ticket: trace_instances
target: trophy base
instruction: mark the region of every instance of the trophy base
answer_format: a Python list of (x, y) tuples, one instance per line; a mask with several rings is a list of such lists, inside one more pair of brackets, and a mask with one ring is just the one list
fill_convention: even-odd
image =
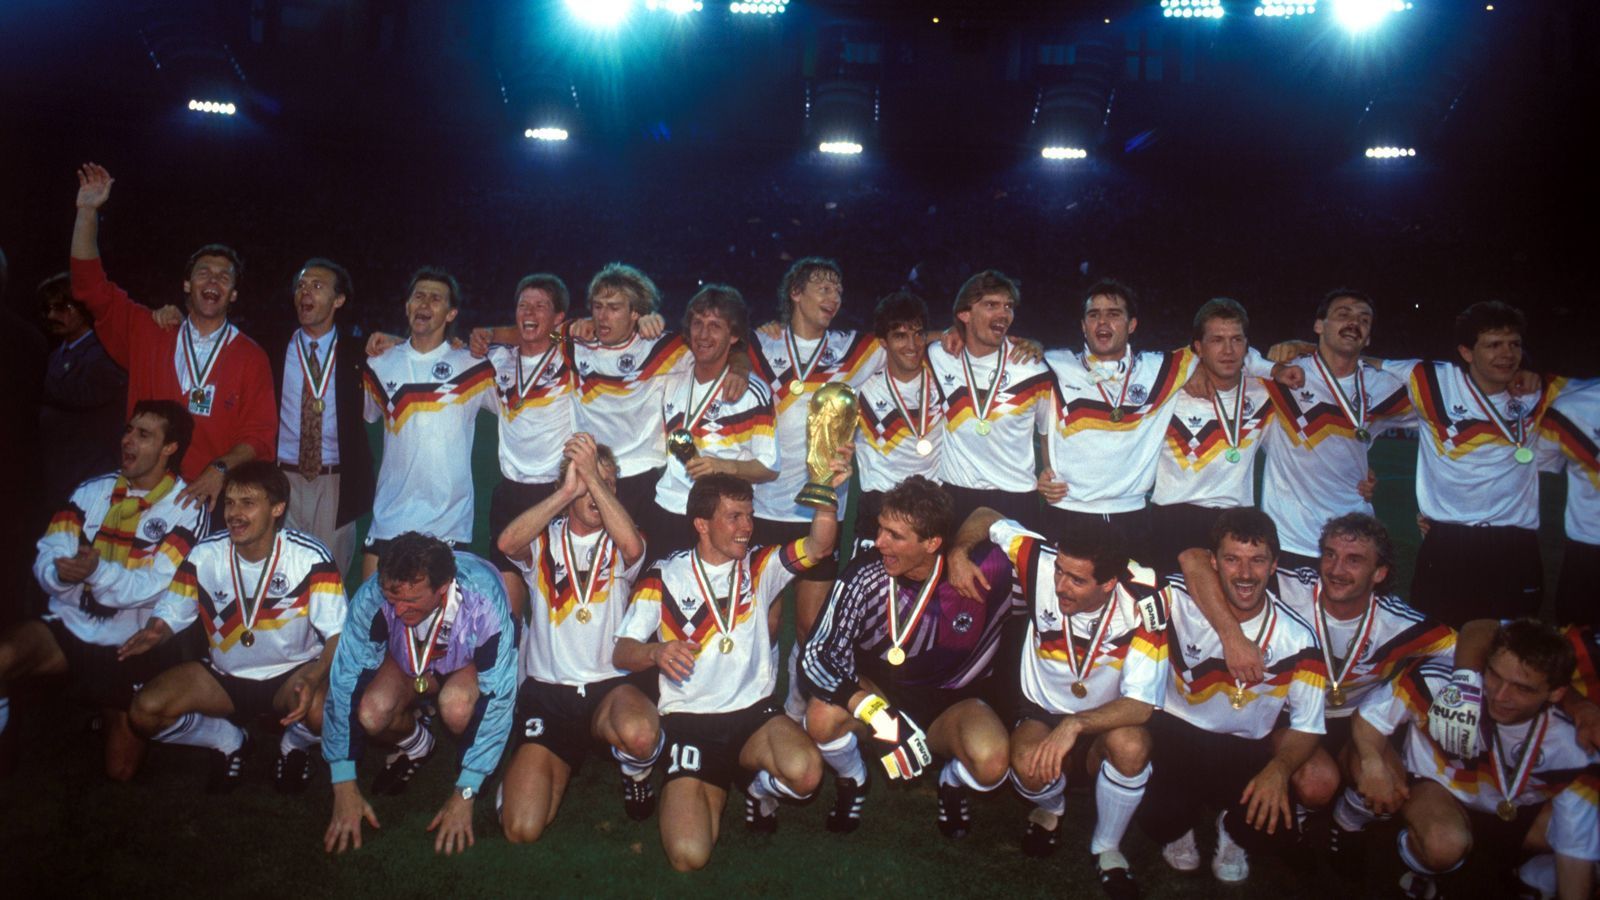
[(817, 508), (829, 508), (837, 505), (837, 496), (835, 491), (830, 485), (813, 482), (806, 484), (796, 496), (795, 502), (801, 505)]

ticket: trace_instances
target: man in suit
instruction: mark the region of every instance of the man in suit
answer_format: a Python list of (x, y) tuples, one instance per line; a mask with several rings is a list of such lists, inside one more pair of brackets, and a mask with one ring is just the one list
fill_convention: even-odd
[(72, 298), (69, 274), (62, 272), (42, 282), (38, 288), (41, 315), (48, 334), (61, 342), (49, 353), (38, 421), (40, 446), (51, 448), (41, 459), (47, 502), (60, 505), (82, 481), (113, 469), (120, 465), (119, 440), (124, 428), (127, 373), (111, 359), (95, 334), (93, 317), (82, 303)]
[(324, 258), (309, 259), (297, 274), (293, 290), (293, 306), (300, 325), (282, 349), (272, 355), (280, 396), (277, 441), (277, 463), (288, 475), (291, 490), (287, 526), (313, 535), (327, 545), (341, 573), (348, 572), (355, 551), (355, 521), (372, 507), (374, 492), (373, 461), (363, 418), (363, 364), (366, 358), (362, 338), (338, 332), (334, 315), (353, 295), (350, 275), (340, 264)]

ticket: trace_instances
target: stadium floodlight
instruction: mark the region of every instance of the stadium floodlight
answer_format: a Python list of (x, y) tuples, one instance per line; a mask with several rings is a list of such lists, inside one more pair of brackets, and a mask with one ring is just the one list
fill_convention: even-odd
[(1405, 11), (1412, 8), (1413, 4), (1407, 0), (1332, 0), (1333, 13), (1339, 24), (1352, 33), (1360, 33), (1374, 28), (1391, 14)]
[(728, 5), (729, 11), (734, 14), (757, 15), (771, 16), (783, 13), (787, 10), (788, 0), (736, 0)]
[(606, 29), (614, 28), (621, 24), (630, 12), (633, 5), (632, 0), (565, 0), (565, 4), (570, 14), (579, 21), (593, 28)]
[(525, 138), (538, 141), (553, 142), (567, 141), (569, 137), (568, 131), (561, 128), (548, 126), (544, 127), (526, 129), (524, 133)]
[(232, 116), (236, 114), (237, 109), (234, 103), (226, 102), (190, 99), (186, 107), (191, 111), (202, 113)]
[(857, 155), (863, 153), (863, 148), (861, 144), (849, 141), (824, 141), (819, 144), (818, 150), (825, 154), (848, 155)]
[(1257, 5), (1254, 10), (1254, 15), (1275, 18), (1290, 18), (1316, 14), (1317, 8), (1315, 0), (1302, 0), (1302, 2), (1280, 2), (1280, 0), (1265, 0)]
[(1087, 150), (1080, 148), (1064, 146), (1046, 146), (1041, 149), (1041, 155), (1044, 159), (1053, 160), (1079, 160), (1086, 159), (1088, 155)]
[(1391, 146), (1378, 146), (1365, 149), (1365, 157), (1369, 159), (1382, 160), (1407, 158), (1416, 157), (1417, 151), (1413, 148), (1406, 148)]
[(703, 3), (698, 0), (647, 0), (646, 9), (653, 11), (664, 11), (682, 15), (703, 10)]
[(1194, 18), (1209, 19), (1221, 19), (1225, 13), (1221, 0), (1161, 0), (1160, 5), (1163, 17), (1190, 19)]

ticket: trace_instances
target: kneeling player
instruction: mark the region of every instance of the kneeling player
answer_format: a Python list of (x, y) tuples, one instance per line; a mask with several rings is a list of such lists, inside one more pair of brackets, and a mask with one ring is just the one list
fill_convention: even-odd
[[(191, 415), (174, 401), (138, 401), (121, 440), (121, 467), (117, 472), (90, 479), (77, 487), (67, 505), (55, 515), (40, 542), (33, 575), (49, 597), (46, 615), (20, 623), (0, 637), (0, 688), (21, 678), (69, 673), (88, 701), (100, 709), (105, 733), (105, 771), (110, 778), (125, 782), (134, 776), (145, 750), (145, 741), (129, 728), (127, 713), (137, 687), (180, 659), (175, 649), (132, 661), (118, 660), (116, 648), (140, 628), (205, 525), (201, 505), (179, 506), (178, 499), (186, 484), (176, 471), (194, 433)], [(0, 693), (0, 738), (5, 737), (9, 708), (8, 697)]]
[[(1522, 853), (1554, 853), (1555, 885), (1544, 884), (1541, 891), (1567, 898), (1591, 897), (1595, 863), (1600, 860), (1600, 821), (1595, 798), (1600, 788), (1600, 754), (1580, 748), (1571, 718), (1558, 708), (1576, 668), (1572, 646), (1552, 627), (1528, 619), (1504, 624), (1495, 635), (1483, 674), (1483, 698), (1469, 701), (1452, 681), (1449, 662), (1422, 661), (1363, 702), (1351, 731), (1364, 765), (1376, 767), (1389, 734), (1410, 723), (1403, 750), (1410, 783), (1394, 775), (1371, 789), (1381, 806), (1397, 807), (1405, 825), (1398, 835), (1398, 851), (1408, 870), (1401, 886), (1408, 896), (1435, 897), (1439, 878), (1458, 869), (1475, 847), (1506, 858)], [(1492, 720), (1480, 752), (1464, 757), (1452, 755), (1427, 733), (1428, 704), (1439, 700)]]
[(196, 545), (145, 626), (122, 646), (118, 658), (126, 659), (151, 651), (199, 619), (209, 640), (209, 655), (205, 662), (186, 662), (161, 674), (139, 691), (129, 715), (135, 732), (165, 742), (210, 748), (216, 757), (207, 792), (228, 792), (239, 784), (250, 745), (243, 723), (268, 713), (287, 727), (280, 742), (275, 778), (277, 789), (290, 794), (303, 790), (311, 775), (309, 754), (320, 732), (328, 666), (348, 608), (339, 572), (326, 547), (310, 535), (283, 527), (290, 490), (285, 474), (269, 461), (250, 461), (226, 473), (223, 488), (226, 530)]
[(1248, 851), (1289, 844), (1297, 830), (1290, 790), (1308, 810), (1325, 806), (1338, 788), (1338, 771), (1331, 758), (1317, 746), (1324, 728), (1325, 670), (1311, 625), (1275, 596), (1268, 586), (1279, 550), (1275, 525), (1265, 514), (1249, 507), (1224, 511), (1212, 528), (1212, 561), (1232, 616), (1260, 648), (1265, 664), (1265, 681), (1245, 683), (1231, 678), (1222, 657), (1222, 639), (1176, 575), (1163, 593), (1165, 627), (1150, 634), (1136, 634), (1131, 652), (1147, 653), (1171, 666), (1162, 693), (1145, 699), (1162, 711), (1150, 720), (1153, 774), (1138, 817), (1143, 830), (1164, 845), (1163, 858), (1178, 871), (1195, 871), (1201, 865), (1194, 830), (1204, 804), (1222, 807), (1212, 873), (1221, 881), (1238, 882), (1248, 878)]
[(376, 793), (401, 794), (411, 776), (434, 752), (434, 738), (418, 706), (435, 703), (446, 728), (462, 742), (461, 768), (451, 795), (427, 827), (437, 831), (435, 850), (449, 854), (473, 845), (472, 803), (505, 747), (513, 717), (517, 679), (517, 655), (507, 597), (499, 573), (485, 559), (455, 551), (439, 539), (407, 531), (385, 544), (375, 574), (358, 589), (351, 602), (349, 623), (333, 657), (323, 723), (323, 757), (330, 765), (334, 797), (332, 818), (324, 836), (328, 852), (361, 846), (361, 820), (378, 827), (377, 817), (355, 784), (356, 766), (366, 736), (397, 747), (371, 788)]
[(515, 747), (502, 787), (501, 821), (506, 837), (515, 844), (536, 841), (554, 817), (570, 779), (593, 744), (607, 744), (622, 767), (624, 805), (631, 819), (647, 819), (656, 802), (648, 776), (662, 746), (652, 684), (617, 668), (612, 661), (616, 632), (623, 621), (633, 584), (643, 565), (646, 544), (616, 496), (617, 465), (612, 451), (581, 432), (566, 442), (556, 492), (513, 519), (497, 539), (501, 551), (521, 572), (530, 592), (532, 620), (523, 631), (520, 652), (522, 674), (513, 739)]
[[(697, 547), (662, 559), (640, 580), (619, 635), (613, 661), (631, 672), (659, 668), (660, 708), (670, 756), (661, 802), (660, 831), (668, 860), (679, 872), (703, 868), (709, 861), (730, 782), (745, 782), (747, 828), (769, 833), (775, 829), (779, 798), (804, 799), (817, 788), (822, 766), (815, 746), (772, 698), (776, 685), (776, 626), (779, 594), (798, 575), (830, 557), (838, 537), (834, 508), (818, 508), (806, 537), (781, 545), (749, 549), (753, 525), (753, 491), (748, 484), (731, 475), (711, 473), (694, 481), (686, 507), (697, 534)], [(841, 457), (833, 461), (835, 489), (849, 480), (848, 448), (841, 448)]]
[[(937, 754), (948, 759), (939, 776), (938, 828), (949, 838), (963, 837), (971, 828), (967, 789), (989, 792), (1004, 782), (1009, 761), (1005, 725), (985, 698), (995, 684), (989, 677), (1004, 623), (1012, 611), (1010, 566), (1002, 550), (988, 543), (945, 554), (946, 539), (955, 525), (952, 499), (942, 488), (915, 474), (883, 494), (875, 547), (856, 556), (842, 576), (805, 647), (802, 660), (807, 729), (838, 776), (836, 802), (827, 822), (830, 830), (848, 832), (857, 828), (868, 779), (857, 746), (857, 730), (870, 734), (873, 756), (882, 760), (890, 778), (915, 779)], [(960, 594), (945, 569), (963, 562), (978, 567), (987, 586), (974, 600)]]
[(1007, 551), (1029, 609), (1019, 668), (1022, 697), (1018, 720), (1010, 736), (1012, 777), (1020, 794), (1035, 805), (1021, 847), (1030, 856), (1047, 856), (1055, 850), (1068, 776), (1093, 776), (1097, 818), (1090, 846), (1103, 888), (1114, 898), (1135, 898), (1139, 893), (1120, 845), (1150, 779), (1150, 735), (1144, 726), (1152, 707), (1138, 699), (1158, 692), (1165, 672), (1148, 654), (1128, 652), (1143, 615), (1154, 615), (1161, 582), (1153, 571), (1130, 561), (1117, 526), (1068, 519), (1052, 544), (991, 510), (981, 509), (969, 517), (956, 541), (959, 548), (986, 537)]

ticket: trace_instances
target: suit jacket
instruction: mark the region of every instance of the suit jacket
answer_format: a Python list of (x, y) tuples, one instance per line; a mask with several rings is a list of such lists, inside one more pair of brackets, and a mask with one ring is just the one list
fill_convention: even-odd
[[(363, 369), (366, 358), (365, 338), (352, 335), (347, 327), (341, 327), (336, 346), (335, 370), (330, 388), (335, 398), (341, 479), (336, 524), (342, 526), (371, 511), (375, 489), (375, 469), (364, 417), (364, 395)], [(273, 345), (270, 355), (274, 373), (274, 385), (281, 385), (295, 329), (288, 337)], [(298, 422), (299, 409), (291, 412)]]

